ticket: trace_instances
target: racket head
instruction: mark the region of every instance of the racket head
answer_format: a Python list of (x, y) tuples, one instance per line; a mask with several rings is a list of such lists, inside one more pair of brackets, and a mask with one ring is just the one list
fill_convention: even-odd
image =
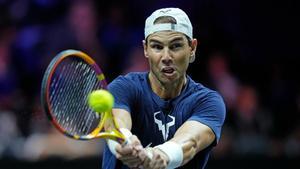
[[(71, 138), (81, 140), (87, 140), (95, 138), (107, 138), (116, 140), (120, 142), (124, 141), (124, 137), (119, 130), (110, 112), (95, 112), (87, 104), (88, 95), (94, 90), (107, 89), (107, 83), (104, 75), (102, 71), (95, 61), (86, 54), (80, 51), (70, 49), (61, 52), (54, 57), (48, 66), (45, 72), (42, 83), (41, 92), (41, 98), (42, 106), (52, 124), (62, 133)], [(104, 125), (111, 125), (110, 130), (104, 130)]]

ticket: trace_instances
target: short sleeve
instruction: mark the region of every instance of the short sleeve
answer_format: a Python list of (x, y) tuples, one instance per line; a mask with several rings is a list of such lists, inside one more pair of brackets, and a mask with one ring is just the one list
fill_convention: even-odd
[(125, 77), (127, 76), (119, 76), (108, 85), (108, 90), (111, 92), (115, 99), (114, 108), (117, 108), (124, 109), (129, 112), (131, 112), (130, 107), (132, 106), (129, 104), (133, 103), (134, 96), (135, 94), (135, 90), (134, 83), (128, 78)]
[(214, 144), (217, 144), (220, 138), (222, 127), (224, 123), (226, 114), (226, 110), (224, 102), (222, 97), (216, 92), (209, 92), (206, 96), (200, 99), (196, 99), (195, 107), (193, 110), (193, 115), (188, 119), (191, 120), (197, 121), (199, 122), (206, 125), (211, 128), (214, 133), (215, 133), (216, 139)]

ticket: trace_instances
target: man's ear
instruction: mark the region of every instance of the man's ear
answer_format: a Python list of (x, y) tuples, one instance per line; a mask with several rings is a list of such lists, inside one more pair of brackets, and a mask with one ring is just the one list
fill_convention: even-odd
[(144, 40), (142, 41), (144, 50), (144, 55), (147, 59), (148, 58), (147, 47), (146, 41)]
[(197, 39), (193, 39), (191, 43), (191, 54), (189, 60), (190, 63), (193, 63), (195, 59), (195, 57), (198, 41), (197, 43)]
[(195, 60), (195, 54), (192, 54), (189, 59), (189, 63), (193, 63)]

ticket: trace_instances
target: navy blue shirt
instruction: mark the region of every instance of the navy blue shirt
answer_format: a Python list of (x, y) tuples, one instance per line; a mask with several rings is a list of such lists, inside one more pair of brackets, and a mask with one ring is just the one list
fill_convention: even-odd
[[(163, 100), (151, 90), (147, 72), (142, 72), (140, 73), (130, 73), (124, 76), (120, 76), (109, 84), (109, 89), (115, 98), (115, 103), (114, 108), (119, 108), (124, 109), (131, 113), (132, 123), (132, 128), (131, 132), (139, 138), (143, 146), (147, 146), (150, 142), (152, 147), (163, 143), (172, 138), (179, 127), (185, 122), (189, 120), (197, 121), (210, 127), (214, 133), (216, 137), (215, 141), (205, 149), (201, 151), (190, 161), (185, 165), (179, 168), (186, 168), (201, 169), (205, 167), (212, 147), (215, 146), (220, 138), (221, 133), (221, 129), (225, 119), (225, 106), (222, 97), (215, 91), (209, 89), (200, 84), (195, 82), (187, 75), (187, 83), (179, 96), (169, 100)], [(106, 145), (103, 154), (102, 169), (128, 169), (119, 161), (118, 161), (110, 151)]]

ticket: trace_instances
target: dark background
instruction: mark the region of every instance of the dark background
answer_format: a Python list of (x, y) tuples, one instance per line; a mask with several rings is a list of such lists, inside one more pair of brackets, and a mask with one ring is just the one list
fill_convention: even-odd
[(178, 7), (187, 12), (194, 27), (194, 36), (199, 42), (195, 62), (191, 64), (188, 73), (194, 80), (220, 92), (224, 97), (227, 107), (227, 115), (220, 143), (214, 150), (209, 161), (207, 168), (290, 168), (299, 159), (300, 151), (300, 107), (299, 58), (300, 54), (299, 45), (299, 2), (290, 0), (282, 1), (196, 0), (173, 1), (161, 0), (141, 1), (137, 0), (111, 1), (49, 0), (0, 0), (0, 167), (13, 168), (72, 168), (80, 166), (87, 166), (91, 168), (100, 168), (103, 141), (99, 140), (88, 142), (74, 141), (62, 136), (53, 129), (46, 118), (40, 104), (40, 87), (43, 74), (51, 59), (58, 53), (66, 49), (76, 49), (84, 51), (94, 58), (101, 67), (109, 82), (119, 75), (132, 71), (147, 71), (147, 61), (143, 56), (142, 46), (144, 23), (145, 19), (155, 10), (162, 7)]

